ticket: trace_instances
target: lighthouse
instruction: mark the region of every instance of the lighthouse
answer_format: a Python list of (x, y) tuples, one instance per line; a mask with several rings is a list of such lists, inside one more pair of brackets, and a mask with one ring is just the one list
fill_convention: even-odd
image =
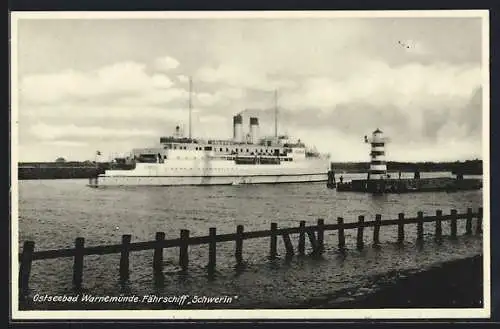
[(370, 153), (371, 159), (368, 177), (368, 179), (372, 180), (379, 179), (385, 179), (387, 176), (387, 167), (385, 159), (385, 145), (388, 140), (384, 136), (382, 131), (377, 128), (372, 134), (372, 138), (365, 137), (365, 143), (371, 143), (371, 151)]

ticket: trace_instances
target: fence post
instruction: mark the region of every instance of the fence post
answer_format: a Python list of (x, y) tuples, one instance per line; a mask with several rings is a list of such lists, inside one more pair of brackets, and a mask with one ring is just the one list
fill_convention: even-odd
[(482, 233), (482, 229), (483, 211), (483, 207), (480, 207), (478, 210), (478, 217), (476, 229), (476, 234), (480, 234)]
[(379, 239), (381, 223), (381, 214), (376, 214), (375, 219), (375, 224), (373, 232), (373, 244), (374, 246), (378, 246), (380, 242)]
[(154, 250), (153, 261), (153, 271), (158, 272), (162, 271), (163, 267), (163, 246), (160, 245), (165, 238), (165, 233), (163, 232), (156, 232), (155, 238), (156, 242), (156, 245)]
[(466, 235), (471, 235), (472, 233), (472, 226), (473, 212), (472, 208), (468, 208), (467, 211), (466, 228)]
[(436, 210), (436, 214), (435, 233), (435, 239), (439, 241), (441, 239), (442, 233), (442, 210)]
[(344, 221), (342, 217), (338, 217), (337, 219), (338, 227), (339, 225), (338, 232), (338, 246), (340, 250), (344, 250), (345, 248), (345, 240), (344, 229), (343, 224), (344, 226)]
[(308, 232), (307, 233), (313, 252), (312, 250), (312, 255), (317, 255), (319, 250), (318, 242), (315, 234), (313, 230), (314, 229), (310, 229), (306, 231)]
[(271, 223), (271, 227), (270, 229), (271, 233), (270, 238), (270, 259), (275, 259), (277, 255), (277, 250), (276, 252), (277, 246), (277, 237), (276, 233), (277, 229), (277, 223)]
[(216, 229), (215, 227), (211, 227), (210, 229), (209, 227), (209, 253), (208, 268), (209, 270), (213, 270), (215, 268), (216, 264)]
[(129, 252), (131, 239), (131, 235), (127, 234), (126, 235), (122, 235), (122, 246), (120, 260), (120, 281), (125, 281), (129, 279)]
[(235, 246), (235, 256), (237, 264), (239, 265), (241, 264), (243, 260), (242, 255), (243, 242), (243, 238), (244, 226), (242, 225), (237, 225), (236, 235)]
[(303, 221), (300, 221), (299, 228), (299, 236), (298, 251), (300, 255), (304, 255), (305, 253), (305, 223), (307, 222)]
[(452, 208), (451, 213), (450, 230), (450, 234), (452, 239), (456, 239), (457, 235), (457, 210), (453, 209)]
[(24, 241), (23, 248), (20, 266), (19, 285), (21, 295), (27, 294), (29, 285), (29, 280), (33, 258), (34, 246), (35, 245), (34, 241)]
[(398, 216), (398, 243), (400, 244), (404, 243), (405, 236), (404, 227), (404, 213), (399, 213)]
[(364, 228), (364, 217), (365, 216), (361, 215), (359, 216), (358, 217), (358, 221), (357, 240), (357, 249), (361, 250), (364, 246), (363, 236)]
[(189, 244), (188, 243), (190, 232), (189, 230), (183, 229), (180, 232), (180, 240), (179, 261), (182, 271), (186, 271), (188, 267), (189, 259), (188, 252), (188, 248)]
[(73, 270), (73, 283), (76, 289), (80, 289), (82, 285), (83, 273), (83, 269), (84, 247), (84, 238), (80, 237), (75, 238), (75, 250)]
[(294, 250), (293, 245), (291, 241), (290, 237), (288, 233), (283, 233), (282, 235), (286, 250), (286, 256), (289, 257), (293, 256), (294, 254)]
[(321, 219), (321, 218), (317, 220), (318, 234), (317, 232), (318, 249), (317, 253), (321, 255), (324, 251), (324, 219)]
[(423, 225), (423, 212), (421, 211), (419, 211), (417, 215), (418, 220), (417, 225), (417, 241), (419, 242), (423, 241), (424, 228)]

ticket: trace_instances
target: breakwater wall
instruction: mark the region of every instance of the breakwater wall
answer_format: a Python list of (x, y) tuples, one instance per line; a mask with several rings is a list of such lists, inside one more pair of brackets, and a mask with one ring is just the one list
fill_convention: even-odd
[(353, 192), (378, 193), (397, 193), (420, 192), (433, 192), (442, 191), (451, 192), (465, 190), (477, 190), (482, 188), (482, 181), (478, 179), (457, 179), (445, 177), (439, 177), (441, 178), (413, 179), (398, 179), (364, 180), (354, 180), (344, 183), (334, 183), (330, 178), (327, 184), (328, 187), (332, 188), (336, 187), (338, 191)]
[(104, 173), (105, 170), (110, 168), (110, 163), (102, 163), (72, 162), (59, 163), (55, 162), (48, 162), (46, 163), (19, 163), (18, 168), (18, 180), (25, 180), (48, 179), (80, 179), (94, 177), (98, 174)]

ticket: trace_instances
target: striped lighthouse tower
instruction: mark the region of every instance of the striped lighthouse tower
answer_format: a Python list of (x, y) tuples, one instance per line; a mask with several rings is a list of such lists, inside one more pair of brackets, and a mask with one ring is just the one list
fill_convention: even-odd
[(385, 144), (388, 140), (383, 136), (383, 132), (377, 128), (372, 134), (372, 138), (365, 137), (365, 142), (371, 144), (371, 154), (370, 152), (371, 159), (369, 171), (369, 179), (373, 180), (376, 179), (385, 179), (387, 176), (387, 167), (385, 159)]

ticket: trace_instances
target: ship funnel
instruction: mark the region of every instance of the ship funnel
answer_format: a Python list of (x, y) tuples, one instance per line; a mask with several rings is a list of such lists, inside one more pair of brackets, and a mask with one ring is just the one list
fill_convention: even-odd
[(239, 114), (233, 117), (233, 138), (234, 142), (240, 143), (243, 142), (243, 129), (242, 125), (243, 123), (242, 116)]
[(259, 133), (259, 127), (258, 118), (254, 117), (250, 117), (250, 143), (252, 144), (256, 144), (258, 143)]

